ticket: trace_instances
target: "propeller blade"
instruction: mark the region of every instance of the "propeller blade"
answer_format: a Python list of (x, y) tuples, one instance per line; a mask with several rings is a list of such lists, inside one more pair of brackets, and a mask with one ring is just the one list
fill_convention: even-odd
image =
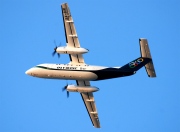
[(56, 40), (54, 40), (54, 43), (56, 47)]
[(62, 90), (63, 91), (65, 91), (67, 89), (68, 85), (67, 85), (63, 87)]
[(57, 45), (54, 49), (53, 53), (52, 54), (53, 57), (56, 53)]
[(55, 47), (53, 53), (52, 54), (53, 58), (56, 53), (57, 53), (58, 58), (60, 58), (60, 54), (56, 52), (57, 48), (60, 47), (61, 45), (61, 41), (60, 43), (58, 47), (57, 47), (55, 39), (54, 41)]
[(60, 58), (60, 54), (58, 53), (57, 52), (58, 58)]
[(66, 87), (63, 87), (62, 89), (63, 93), (66, 89)]
[(56, 53), (56, 51), (53, 51), (52, 55), (53, 57)]
[(69, 98), (69, 91), (67, 91), (67, 98)]
[(67, 91), (68, 84), (62, 88), (62, 91), (65, 91), (66, 89), (67, 93), (67, 99), (69, 96), (69, 91)]

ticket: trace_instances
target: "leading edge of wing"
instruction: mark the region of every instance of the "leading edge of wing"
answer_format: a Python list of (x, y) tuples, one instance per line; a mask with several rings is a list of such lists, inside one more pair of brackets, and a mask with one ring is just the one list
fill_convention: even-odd
[(66, 43), (68, 43), (67, 34), (66, 36), (67, 32), (65, 26), (65, 20), (63, 19), (65, 19), (63, 15), (63, 7), (64, 5), (67, 9), (68, 7), (67, 3), (63, 3), (62, 5), (61, 3), (61, 8), (63, 21), (65, 33), (66, 41)]
[[(85, 106), (89, 116), (94, 127), (99, 128), (100, 128), (100, 122), (98, 116), (97, 110), (95, 105), (94, 96), (93, 98), (93, 93), (80, 93)], [(90, 86), (90, 85), (89, 81), (80, 81), (76, 80), (77, 84), (77, 85), (84, 86)]]

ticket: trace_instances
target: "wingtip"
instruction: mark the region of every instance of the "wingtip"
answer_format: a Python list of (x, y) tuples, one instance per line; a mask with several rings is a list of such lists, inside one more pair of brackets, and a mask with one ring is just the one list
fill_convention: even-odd
[(139, 41), (146, 40), (148, 39), (145, 38), (139, 38)]
[(61, 6), (63, 5), (67, 5), (67, 3), (62, 3)]

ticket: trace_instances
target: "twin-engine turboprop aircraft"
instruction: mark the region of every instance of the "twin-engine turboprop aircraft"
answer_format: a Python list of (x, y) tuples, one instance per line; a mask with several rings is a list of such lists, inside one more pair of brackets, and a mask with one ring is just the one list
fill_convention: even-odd
[(100, 124), (98, 114), (96, 107), (94, 98), (93, 93), (99, 90), (99, 88), (91, 86), (89, 81), (93, 81), (109, 79), (113, 78), (129, 76), (135, 74), (138, 70), (144, 66), (146, 70), (149, 77), (156, 77), (156, 74), (154, 68), (152, 59), (148, 45), (147, 39), (143, 38), (139, 39), (141, 55), (142, 56), (128, 63), (121, 67), (113, 67), (95, 66), (86, 64), (82, 55), (83, 54), (88, 52), (88, 50), (80, 47), (80, 45), (77, 34), (75, 29), (74, 22), (70, 13), (67, 3), (61, 5), (63, 19), (67, 46), (63, 47), (57, 47), (54, 49), (53, 56), (55, 53), (60, 54), (69, 54), (70, 63), (66, 64), (41, 64), (34, 67), (26, 71), (26, 75), (27, 74), (31, 76), (42, 78), (71, 80), (76, 80), (77, 85), (69, 85), (65, 86), (63, 90), (66, 90), (68, 94), (71, 92), (79, 92), (85, 105), (92, 123), (95, 128), (100, 128)]

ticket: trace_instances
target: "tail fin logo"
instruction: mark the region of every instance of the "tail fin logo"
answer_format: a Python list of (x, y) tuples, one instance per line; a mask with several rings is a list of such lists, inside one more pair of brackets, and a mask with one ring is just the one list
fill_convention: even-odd
[(144, 61), (143, 58), (140, 58), (136, 60), (129, 63), (129, 67), (132, 68), (134, 68)]

